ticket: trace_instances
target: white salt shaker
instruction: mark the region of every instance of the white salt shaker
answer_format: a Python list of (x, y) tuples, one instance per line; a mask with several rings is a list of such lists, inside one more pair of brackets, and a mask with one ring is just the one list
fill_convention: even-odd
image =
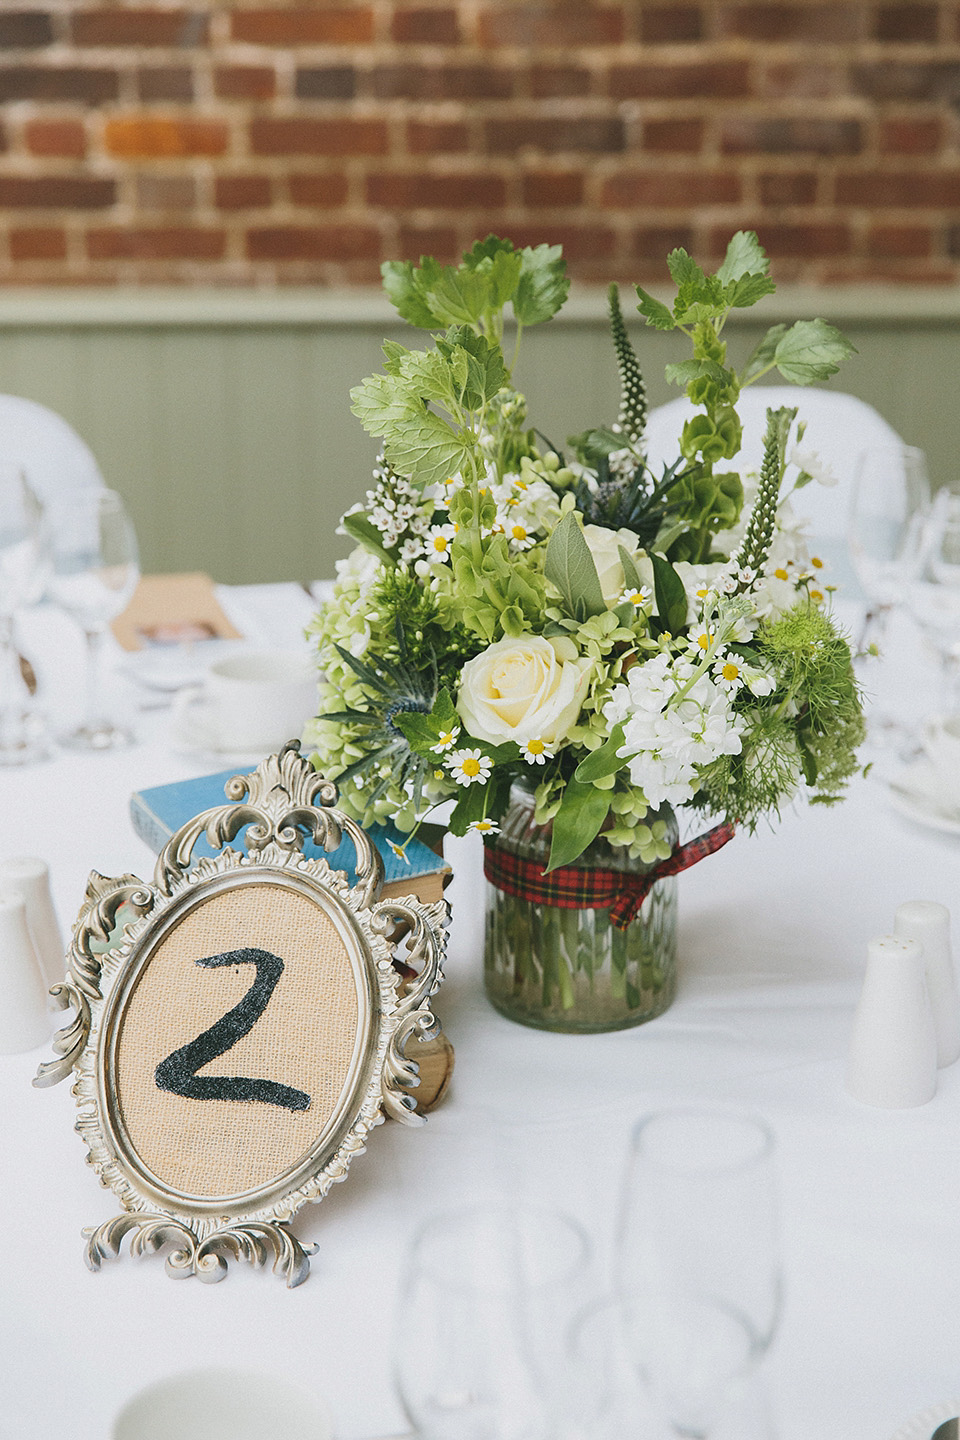
[(25, 899), (21, 895), (0, 896), (0, 1054), (14, 1054), (37, 1048), (48, 1040), (51, 1026), (46, 1007), (46, 993), (38, 958), (27, 922)]
[(944, 905), (931, 901), (913, 900), (900, 905), (896, 911), (894, 932), (898, 937), (916, 939), (922, 946), (928, 991), (936, 1034), (939, 1067), (950, 1065), (960, 1057), (960, 1006), (950, 940), (950, 912)]
[(889, 935), (870, 940), (864, 983), (855, 1015), (848, 1057), (846, 1088), (860, 1102), (883, 1108), (906, 1108), (922, 1105), (934, 1097), (937, 1081), (937, 1042), (926, 982), (922, 947), (917, 940)]
[(65, 947), (51, 898), (48, 866), (38, 857), (25, 856), (6, 859), (0, 862), (0, 894), (22, 894), (26, 903), (27, 919), (47, 989), (63, 981), (65, 973)]

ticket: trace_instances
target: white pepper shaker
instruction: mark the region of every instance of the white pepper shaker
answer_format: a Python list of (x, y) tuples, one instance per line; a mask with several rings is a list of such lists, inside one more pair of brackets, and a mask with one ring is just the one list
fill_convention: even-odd
[(51, 898), (48, 865), (39, 857), (23, 856), (10, 858), (0, 862), (0, 893), (22, 894), (26, 903), (27, 919), (47, 989), (63, 981), (65, 973), (65, 947)]
[(27, 922), (25, 901), (21, 894), (0, 897), (0, 1054), (15, 1054), (37, 1048), (48, 1040), (52, 1026), (46, 1008), (46, 994), (38, 959)]
[(846, 1089), (863, 1104), (884, 1108), (906, 1108), (922, 1105), (934, 1097), (937, 1081), (937, 1041), (926, 983), (922, 947), (916, 940), (889, 935), (870, 940), (864, 982), (855, 1016), (848, 1057)]
[(960, 1003), (951, 949), (950, 930), (950, 911), (943, 905), (933, 901), (913, 900), (901, 904), (896, 911), (894, 933), (902, 938), (915, 939), (922, 945), (927, 984), (937, 1041), (938, 1065), (943, 1068), (960, 1058)]

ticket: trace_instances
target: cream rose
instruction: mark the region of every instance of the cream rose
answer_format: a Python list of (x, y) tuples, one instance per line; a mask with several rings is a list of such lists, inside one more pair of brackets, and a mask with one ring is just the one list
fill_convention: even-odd
[(531, 739), (540, 739), (551, 745), (561, 742), (576, 720), (582, 703), (592, 662), (584, 657), (562, 660), (553, 644), (543, 637), (503, 638), (463, 665), (457, 710), (471, 736), (494, 745), (512, 741), (522, 744)]
[(622, 528), (617, 531), (591, 524), (583, 525), (583, 534), (596, 566), (604, 601), (609, 608), (615, 607), (626, 586), (623, 568), (619, 553), (619, 546), (623, 547), (634, 560), (644, 579), (648, 583), (644, 568), (652, 575), (652, 565), (636, 549), (637, 537), (630, 529)]

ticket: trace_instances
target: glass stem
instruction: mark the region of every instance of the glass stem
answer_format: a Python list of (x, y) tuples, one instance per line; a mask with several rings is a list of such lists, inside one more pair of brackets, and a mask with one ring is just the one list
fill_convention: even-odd
[(84, 628), (86, 647), (84, 726), (91, 732), (105, 727), (108, 723), (102, 712), (101, 696), (103, 692), (103, 649), (104, 627)]
[(940, 694), (940, 712), (945, 715), (952, 715), (960, 713), (960, 655), (949, 653), (941, 653)]

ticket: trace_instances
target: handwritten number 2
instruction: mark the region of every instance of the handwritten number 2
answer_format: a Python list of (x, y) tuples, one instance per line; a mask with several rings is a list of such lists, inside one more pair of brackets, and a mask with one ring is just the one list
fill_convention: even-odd
[(228, 1051), (251, 1030), (264, 1012), (285, 965), (278, 956), (257, 948), (245, 948), (198, 959), (197, 964), (208, 968), (248, 964), (257, 967), (254, 982), (238, 1004), (193, 1040), (173, 1052), (156, 1066), (155, 1078), (158, 1088), (192, 1099), (253, 1100), (297, 1111), (308, 1109), (312, 1098), (302, 1090), (270, 1080), (243, 1077), (201, 1076), (196, 1073), (200, 1068)]

